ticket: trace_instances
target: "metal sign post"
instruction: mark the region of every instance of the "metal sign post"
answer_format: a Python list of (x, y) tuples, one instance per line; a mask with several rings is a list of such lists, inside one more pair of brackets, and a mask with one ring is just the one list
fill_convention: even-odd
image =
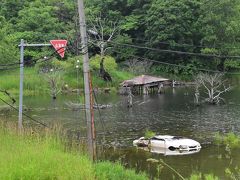
[[(19, 130), (21, 130), (23, 128), (22, 121), (23, 102), (23, 90), (24, 72), (24, 47), (36, 47), (49, 46), (53, 46), (50, 44), (25, 44), (23, 39), (21, 39), (21, 42), (19, 46), (20, 48), (20, 78), (19, 95), (19, 109), (18, 126)], [(64, 48), (62, 44), (61, 46), (62, 47), (56, 50), (63, 59), (64, 55), (64, 51), (58, 51), (60, 49)], [(60, 42), (64, 41), (65, 45), (67, 44), (67, 41), (65, 40), (59, 40)]]
[(20, 131), (23, 127), (22, 122), (22, 114), (23, 106), (22, 108), (23, 104), (23, 86), (24, 70), (24, 41), (25, 40), (21, 39), (20, 50), (20, 54), (21, 52), (20, 57), (20, 79), (19, 94), (19, 112), (18, 125)]

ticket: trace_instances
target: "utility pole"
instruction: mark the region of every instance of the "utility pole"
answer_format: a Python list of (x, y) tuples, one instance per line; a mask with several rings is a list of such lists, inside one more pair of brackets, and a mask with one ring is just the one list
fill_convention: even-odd
[(82, 49), (83, 57), (83, 64), (84, 82), (85, 102), (85, 113), (87, 124), (87, 133), (88, 149), (91, 160), (95, 160), (96, 153), (95, 140), (94, 124), (93, 117), (93, 109), (91, 100), (92, 98), (92, 92), (90, 84), (90, 74), (88, 48), (87, 32), (86, 27), (86, 22), (85, 17), (83, 0), (78, 0), (78, 4), (79, 20), (81, 36)]
[(23, 85), (24, 71), (23, 73), (24, 67), (24, 41), (25, 40), (21, 39), (20, 50), (20, 80), (19, 95), (19, 112), (18, 127), (20, 131), (23, 127), (22, 122), (22, 118), (23, 102)]

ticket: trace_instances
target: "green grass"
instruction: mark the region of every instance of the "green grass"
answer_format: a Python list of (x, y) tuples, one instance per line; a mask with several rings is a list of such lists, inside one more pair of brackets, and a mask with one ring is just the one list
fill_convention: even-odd
[[(35, 95), (46, 94), (48, 91), (48, 85), (47, 81), (43, 78), (43, 75), (37, 73), (36, 68), (25, 68), (24, 71), (24, 95), (26, 96), (31, 95)], [(116, 89), (123, 80), (129, 79), (133, 77), (133, 75), (127, 72), (117, 70), (109, 73), (111, 74), (113, 81), (111, 82), (106, 82), (99, 77), (97, 72), (93, 72), (92, 75), (92, 81), (93, 87), (104, 88), (111, 88)], [(13, 94), (17, 95), (18, 94), (19, 86), (19, 70), (14, 70), (12, 71), (1, 72), (0, 75), (0, 89), (2, 89), (7, 90)], [(69, 70), (64, 73), (62, 77), (62, 83), (63, 85), (68, 84), (68, 85), (70, 89), (74, 89), (78, 88), (83, 89), (84, 86), (83, 81), (83, 73), (79, 71), (79, 83), (77, 80), (77, 74), (76, 70)], [(2, 97), (1, 94), (0, 97)]]
[(148, 179), (144, 174), (137, 175), (133, 170), (126, 170), (120, 165), (107, 162), (92, 163), (85, 154), (86, 153), (72, 150), (65, 150), (67, 149), (62, 141), (58, 137), (53, 135), (47, 131), (40, 134), (35, 133), (33, 135), (30, 131), (26, 131), (22, 134), (18, 134), (11, 125), (12, 131), (2, 125), (0, 128), (0, 179), (20, 179), (24, 180), (33, 179), (78, 179), (83, 180), (100, 179), (120, 179)]
[(136, 173), (132, 170), (128, 170), (124, 169), (122, 165), (118, 164), (114, 164), (114, 167), (112, 163), (108, 162), (100, 162), (102, 163), (97, 163), (95, 167), (96, 167), (96, 177), (99, 177), (99, 179), (104, 180), (108, 180), (112, 179), (117, 180), (123, 180), (121, 179), (128, 180), (132, 180), (130, 179), (136, 180), (140, 180), (147, 179), (146, 176), (142, 175), (136, 175)]
[[(47, 82), (36, 72), (34, 68), (25, 68), (24, 71), (24, 95), (33, 95), (45, 93), (46, 90), (48, 85), (47, 86)], [(19, 88), (19, 70), (14, 70), (16, 71), (12, 71), (2, 72), (0, 74), (0, 88), (6, 90), (10, 91), (13, 94), (18, 94)]]
[(189, 179), (190, 180), (200, 180), (204, 179), (205, 180), (218, 180), (220, 179), (212, 174), (207, 174), (195, 173), (191, 175)]
[(225, 135), (218, 133), (215, 134), (215, 144), (220, 145), (222, 144), (228, 146), (228, 147), (233, 149), (236, 148), (240, 148), (240, 136), (235, 134), (232, 132), (226, 134)]
[[(128, 79), (132, 78), (134, 76), (130, 73), (125, 71), (117, 70), (116, 71), (112, 71), (108, 73), (112, 76), (112, 82), (106, 82), (98, 76), (98, 72), (96, 71), (91, 73), (91, 76), (93, 87), (103, 88), (108, 87), (108, 88), (115, 87), (115, 88), (118, 87), (121, 82)], [(79, 72), (79, 77), (78, 75), (79, 81), (79, 85), (77, 82), (77, 73), (75, 69), (74, 71), (72, 71), (66, 72), (63, 78), (65, 83), (67, 83), (70, 87), (75, 88), (77, 88), (78, 85), (81, 88), (83, 88), (84, 84), (83, 83), (83, 73), (81, 72)]]

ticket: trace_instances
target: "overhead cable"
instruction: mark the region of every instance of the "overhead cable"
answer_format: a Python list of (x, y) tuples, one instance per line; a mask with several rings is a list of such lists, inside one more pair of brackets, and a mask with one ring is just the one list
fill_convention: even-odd
[[(192, 69), (193, 67), (186, 66), (184, 65), (180, 65), (166, 62), (155, 60), (143, 57), (132, 55), (129, 56), (135, 58), (142, 60), (140, 59), (156, 63), (161, 64), (172, 66), (177, 67)], [(194, 67), (194, 69), (205, 72), (219, 73), (223, 73), (232, 75), (236, 75), (240, 74), (240, 73), (223, 72), (220, 71), (207, 69)], [(112, 51), (119, 54), (124, 54), (116, 51)]]
[[(45, 127), (48, 127), (48, 125), (46, 125), (46, 124), (39, 121), (33, 118), (25, 113), (22, 114), (27, 117), (31, 120)], [(1, 101), (9, 106), (13, 109), (18, 112), (19, 110), (7, 102), (1, 98), (0, 99)]]
[[(168, 41), (158, 41), (157, 43), (159, 44), (168, 45), (176, 47), (186, 47), (201, 48), (217, 49), (240, 49), (240, 47), (231, 47), (227, 46), (227, 47), (223, 45), (224, 46), (209, 46), (201, 45), (185, 44), (187, 43), (182, 44), (174, 42)], [(145, 43), (150, 43), (150, 40), (146, 40), (139, 38), (130, 38), (137, 41), (147, 42)]]
[(145, 46), (136, 45), (124, 43), (110, 42), (107, 43), (112, 44), (113, 44), (121, 46), (132, 47), (132, 48), (143, 49), (148, 50), (155, 51), (163, 53), (171, 53), (183, 55), (188, 55), (195, 56), (206, 57), (221, 58), (228, 59), (226, 58), (235, 59), (240, 59), (240, 56), (226, 56), (210, 54), (196, 53), (191, 52), (177, 51), (173, 50), (169, 50), (154, 48), (149, 47)]

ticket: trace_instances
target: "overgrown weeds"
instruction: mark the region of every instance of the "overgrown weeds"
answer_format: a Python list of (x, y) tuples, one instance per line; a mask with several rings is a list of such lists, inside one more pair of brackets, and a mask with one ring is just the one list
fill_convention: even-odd
[(15, 124), (11, 124), (0, 121), (1, 122), (0, 127), (0, 179), (74, 179), (89, 179), (87, 180), (96, 179), (148, 179), (144, 174), (138, 175), (132, 170), (126, 170), (120, 165), (107, 162), (92, 163), (87, 156), (84, 148), (78, 150), (75, 148), (83, 145), (80, 143), (72, 144), (72, 147), (66, 148), (67, 142), (69, 142), (65, 139), (66, 135), (60, 126), (56, 126), (51, 129), (28, 128), (19, 133)]
[(240, 148), (240, 136), (237, 135), (231, 132), (225, 135), (222, 135), (218, 133), (215, 136), (215, 143), (218, 145), (224, 145), (232, 149), (235, 148)]

